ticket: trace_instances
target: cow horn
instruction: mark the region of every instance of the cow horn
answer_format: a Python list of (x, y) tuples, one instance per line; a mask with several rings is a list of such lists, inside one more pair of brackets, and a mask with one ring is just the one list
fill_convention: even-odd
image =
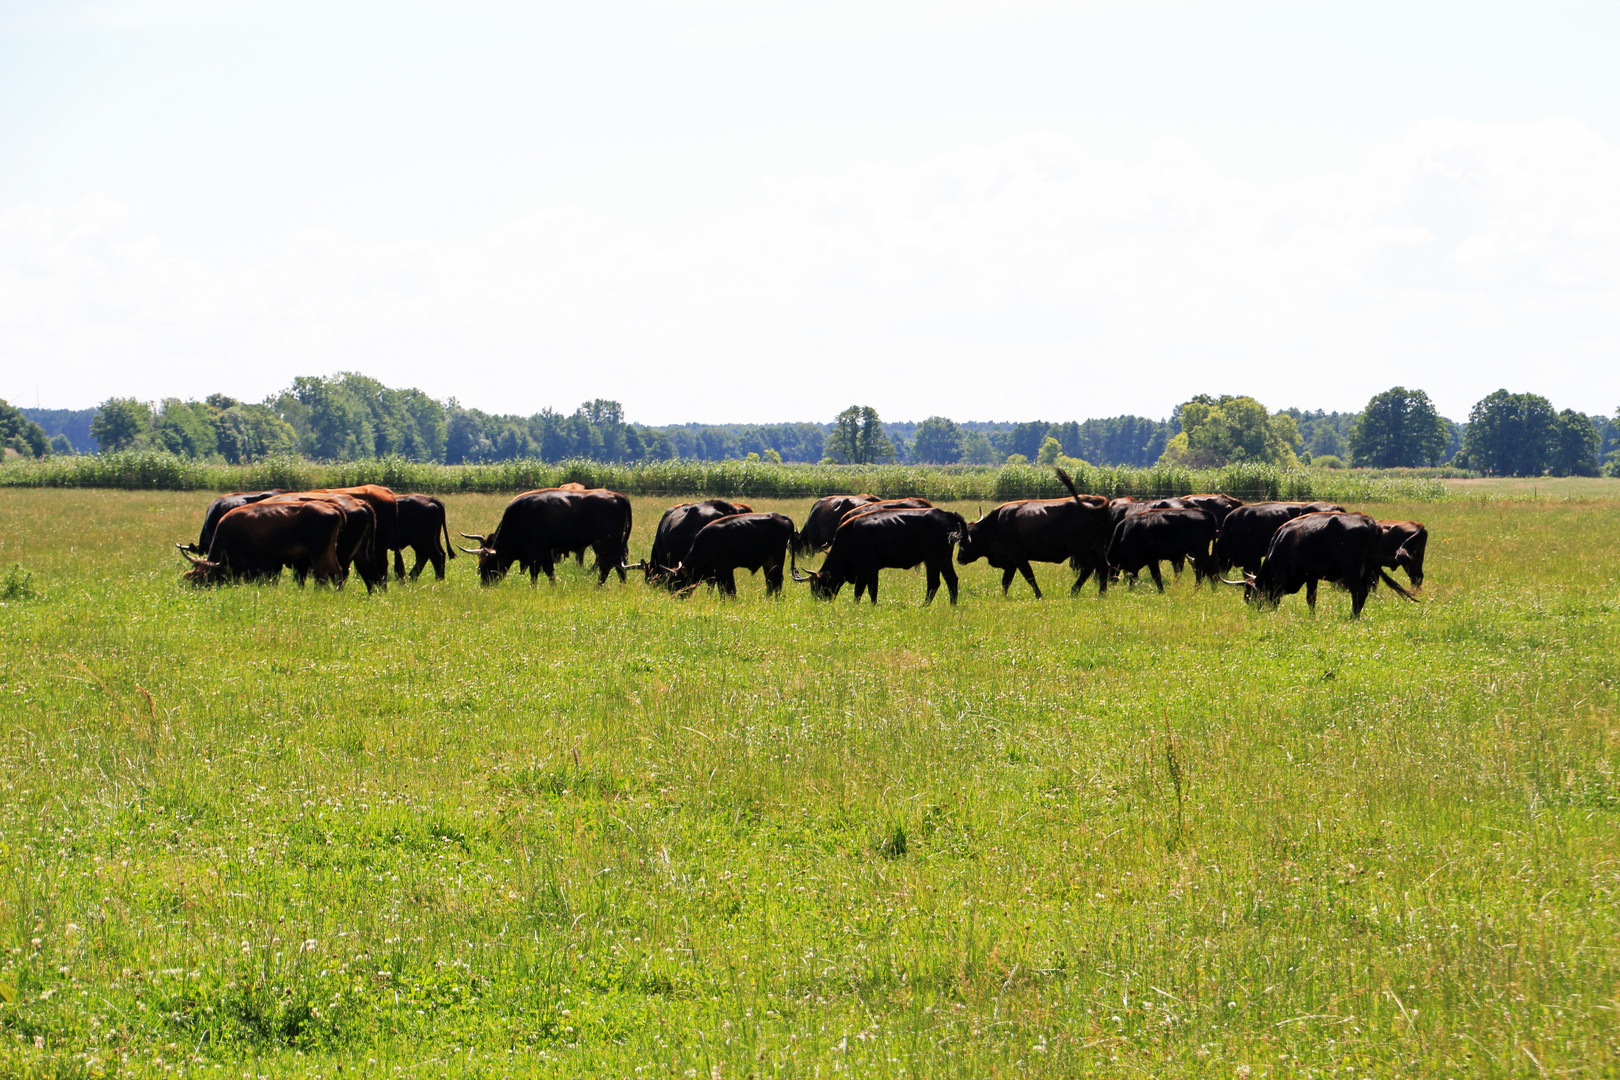
[(621, 563), (620, 569), (625, 571), (642, 570), (647, 569), (648, 565), (644, 559), (634, 564)]
[(466, 553), (475, 555), (481, 555), (486, 549), (482, 547), (478, 548), (470, 548), (458, 545), (455, 545), (458, 549)]
[(486, 536), (474, 534), (468, 534), (463, 532), (459, 534), (464, 538), (476, 540), (481, 547), (486, 546), (487, 542)]
[(180, 547), (180, 552), (184, 558), (194, 565), (202, 565), (206, 560), (195, 557), (188, 551), (184, 547)]
[(818, 576), (818, 572), (812, 571), (805, 573), (799, 572), (795, 567), (792, 574), (792, 578), (795, 582), (802, 583), (811, 582)]
[(1246, 580), (1238, 581), (1222, 578), (1217, 579), (1222, 583), (1233, 586), (1244, 587), (1254, 579), (1245, 577)]

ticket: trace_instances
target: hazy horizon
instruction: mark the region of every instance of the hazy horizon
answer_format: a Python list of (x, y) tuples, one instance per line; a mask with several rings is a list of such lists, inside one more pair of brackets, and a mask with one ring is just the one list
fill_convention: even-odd
[(1556, 407), (1610, 415), (1620, 403), (1620, 69), (1608, 54), (1620, 36), (1618, 4), (1173, 2), (672, 0), (579, 5), (202, 2), (195, 0), (18, 1), (0, 19), (0, 396), (22, 407), (87, 408), (109, 396), (265, 398), (300, 375), (352, 370), (493, 413), (528, 414), (607, 396), (640, 424), (822, 422), (853, 401), (890, 416), (1158, 417), (1196, 393), (1248, 393), (1268, 405), (1350, 412), (1393, 384), (1424, 389), (1452, 420), (1497, 387), (1546, 395)]

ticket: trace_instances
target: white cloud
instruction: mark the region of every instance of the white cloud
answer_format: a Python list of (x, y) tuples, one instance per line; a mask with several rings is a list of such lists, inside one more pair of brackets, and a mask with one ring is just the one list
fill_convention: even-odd
[(1620, 149), (1573, 120), (1489, 125), (1439, 119), (1419, 124), (1356, 170), (1266, 186), (1222, 175), (1185, 146), (1169, 140), (1135, 161), (1095, 156), (1069, 136), (1038, 133), (911, 163), (877, 162), (833, 176), (803, 177), (772, 198), (720, 215), (639, 229), (586, 209), (553, 208), (490, 234), (447, 243), (359, 244), (328, 232), (293, 235), (278, 259), (228, 267), (176, 258), (134, 225), (132, 213), (103, 199), (0, 211), (0, 350), (3, 390), (21, 398), (37, 380), (57, 403), (87, 404), (110, 394), (266, 394), (298, 374), (351, 368), (493, 409), (524, 411), (612, 394), (642, 420), (816, 418), (860, 399), (897, 418), (940, 412), (963, 418), (1160, 414), (1193, 392), (1253, 392), (1272, 405), (1352, 407), (1395, 382), (1426, 387), (1452, 416), (1498, 385), (1547, 393), (1559, 406), (1612, 409), (1620, 386)]

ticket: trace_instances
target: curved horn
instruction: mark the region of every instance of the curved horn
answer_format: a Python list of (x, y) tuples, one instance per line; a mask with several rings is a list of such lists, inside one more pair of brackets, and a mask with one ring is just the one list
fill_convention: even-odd
[(487, 545), (487, 539), (484, 535), (468, 534), (461, 531), (460, 535), (464, 538), (475, 540), (482, 547)]
[(792, 580), (799, 583), (807, 583), (812, 581), (818, 576), (818, 572), (813, 571), (806, 573), (799, 572), (795, 567), (792, 573)]
[(633, 564), (621, 563), (619, 568), (624, 571), (643, 570), (647, 569), (648, 565), (644, 559)]
[(1247, 578), (1241, 581), (1235, 581), (1223, 578), (1217, 578), (1221, 583), (1233, 586), (1243, 587), (1252, 582), (1253, 578)]
[(184, 558), (194, 565), (200, 565), (205, 564), (206, 560), (194, 556), (188, 551), (184, 547), (180, 547), (180, 552)]
[(458, 545), (455, 545), (458, 549), (468, 554), (481, 555), (486, 549), (482, 547), (478, 548), (470, 548)]

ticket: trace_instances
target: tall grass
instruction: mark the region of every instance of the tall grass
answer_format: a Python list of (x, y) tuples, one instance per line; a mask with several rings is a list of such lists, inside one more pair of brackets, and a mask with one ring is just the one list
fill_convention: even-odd
[[(615, 489), (631, 495), (812, 498), (831, 493), (865, 491), (887, 497), (920, 496), (939, 501), (1057, 497), (1066, 493), (1051, 469), (1031, 465), (990, 467), (776, 465), (767, 463), (679, 461), (624, 465), (578, 460), (552, 464), (532, 459), (487, 464), (450, 466), (391, 459), (321, 464), (298, 458), (279, 458), (242, 466), (212, 464), (158, 452), (124, 452), (93, 456), (49, 458), (0, 466), (0, 487), (80, 487), (137, 490), (247, 490), (272, 487), (307, 488), (379, 483), (401, 490), (429, 493), (507, 493), (570, 482)], [(1074, 478), (1081, 490), (1109, 496), (1165, 497), (1203, 491), (1222, 491), (1244, 499), (1323, 499), (1337, 501), (1429, 501), (1443, 497), (1445, 485), (1435, 477), (1371, 475), (1344, 470), (1279, 470), (1268, 466), (1236, 465), (1206, 471), (1164, 466), (1143, 467), (1077, 467)]]

